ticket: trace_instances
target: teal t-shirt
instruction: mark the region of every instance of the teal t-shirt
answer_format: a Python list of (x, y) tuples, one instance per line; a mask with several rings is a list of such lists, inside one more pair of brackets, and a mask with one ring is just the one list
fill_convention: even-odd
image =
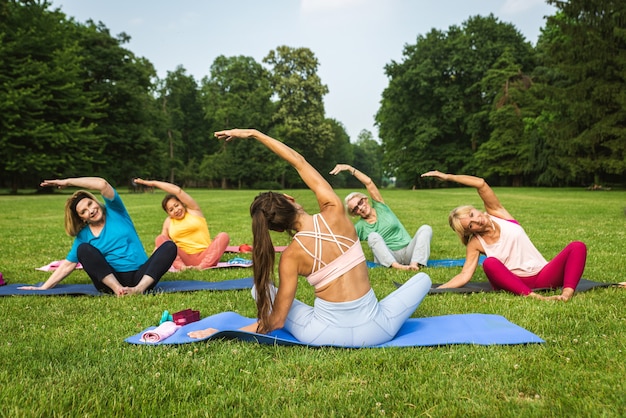
[(106, 220), (105, 225), (98, 237), (94, 236), (89, 227), (82, 228), (75, 238), (71, 249), (66, 258), (70, 262), (78, 263), (77, 248), (82, 243), (89, 243), (99, 250), (104, 256), (106, 260), (116, 272), (137, 271), (148, 259), (147, 255), (140, 240), (133, 223), (117, 191), (112, 200), (105, 199), (105, 206)]
[(360, 219), (355, 225), (358, 236), (361, 241), (366, 241), (370, 233), (376, 232), (382, 236), (384, 241), (391, 250), (396, 251), (405, 247), (411, 242), (411, 237), (402, 224), (390, 208), (385, 204), (371, 199), (372, 207), (376, 210), (377, 216), (377, 221), (373, 224), (368, 223), (364, 219)]

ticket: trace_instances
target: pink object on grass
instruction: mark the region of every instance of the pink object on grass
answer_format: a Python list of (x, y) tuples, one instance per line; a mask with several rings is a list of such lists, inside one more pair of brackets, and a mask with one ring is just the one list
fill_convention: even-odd
[(141, 342), (149, 342), (154, 343), (159, 342), (169, 337), (174, 334), (176, 330), (180, 328), (180, 326), (171, 321), (165, 321), (157, 327), (151, 330), (144, 332), (141, 337)]

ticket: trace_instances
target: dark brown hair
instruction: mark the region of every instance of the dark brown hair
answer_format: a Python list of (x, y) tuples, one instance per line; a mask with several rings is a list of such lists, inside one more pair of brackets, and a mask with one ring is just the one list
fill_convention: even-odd
[(292, 234), (297, 212), (291, 201), (281, 193), (270, 192), (259, 193), (250, 206), (250, 214), (252, 218), (253, 248), (252, 253), (254, 282), (256, 289), (256, 295), (257, 313), (259, 324), (257, 332), (262, 333), (268, 332), (267, 322), (272, 308), (272, 287), (274, 280), (275, 251), (270, 234), (270, 230), (280, 232), (286, 231)]
[(175, 199), (176, 200), (182, 204), (182, 203), (178, 197), (176, 195), (172, 194), (166, 194), (163, 199), (162, 202), (162, 207), (165, 212), (168, 213), (167, 208), (167, 204), (171, 199)]

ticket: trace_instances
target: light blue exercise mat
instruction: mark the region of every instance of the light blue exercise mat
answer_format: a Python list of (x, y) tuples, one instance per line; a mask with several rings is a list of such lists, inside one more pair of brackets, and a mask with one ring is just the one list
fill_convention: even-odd
[[(392, 341), (368, 348), (427, 346), (441, 346), (457, 344), (495, 345), (506, 345), (540, 343), (545, 342), (540, 337), (498, 315), (472, 313), (408, 319)], [(165, 344), (182, 344), (226, 338), (271, 345), (285, 345), (318, 346), (301, 343), (285, 330), (277, 330), (267, 335), (246, 332), (237, 330), (254, 322), (254, 319), (244, 317), (234, 312), (222, 312), (181, 327), (173, 335), (156, 343), (141, 342), (142, 334), (157, 327), (151, 327), (124, 340), (132, 344), (156, 345)], [(212, 327), (221, 331), (202, 339), (194, 339), (186, 335), (191, 331), (204, 329)]]

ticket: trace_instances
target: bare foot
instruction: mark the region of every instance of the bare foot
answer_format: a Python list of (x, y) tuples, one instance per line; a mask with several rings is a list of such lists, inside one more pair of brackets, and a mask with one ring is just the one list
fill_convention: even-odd
[[(125, 287), (124, 290), (125, 291), (124, 295), (128, 295), (141, 294), (144, 292), (142, 289), (137, 286), (135, 287)], [(121, 296), (123, 295), (118, 295)]]
[(409, 270), (415, 271), (419, 271), (420, 269), (420, 265), (417, 263), (413, 263), (409, 264)]
[(550, 300), (554, 300), (567, 301), (573, 297), (574, 293), (574, 289), (570, 288), (564, 288), (561, 295), (557, 295), (549, 297), (548, 299)]
[(403, 265), (399, 263), (395, 262), (393, 263), (392, 263), (390, 267), (394, 268), (399, 270), (408, 271), (414, 270), (415, 271), (419, 270), (419, 266), (415, 265), (416, 266), (408, 265)]
[(209, 328), (202, 330), (192, 331), (187, 334), (189, 337), (198, 339), (201, 338), (205, 338), (217, 332), (218, 332), (218, 330), (214, 328)]
[(532, 292), (525, 296), (528, 297), (534, 298), (540, 300), (545, 300), (543, 301), (549, 300), (549, 298), (541, 295), (537, 293), (533, 292)]
[(626, 282), (621, 282), (617, 284), (618, 286), (619, 287), (626, 288)]

